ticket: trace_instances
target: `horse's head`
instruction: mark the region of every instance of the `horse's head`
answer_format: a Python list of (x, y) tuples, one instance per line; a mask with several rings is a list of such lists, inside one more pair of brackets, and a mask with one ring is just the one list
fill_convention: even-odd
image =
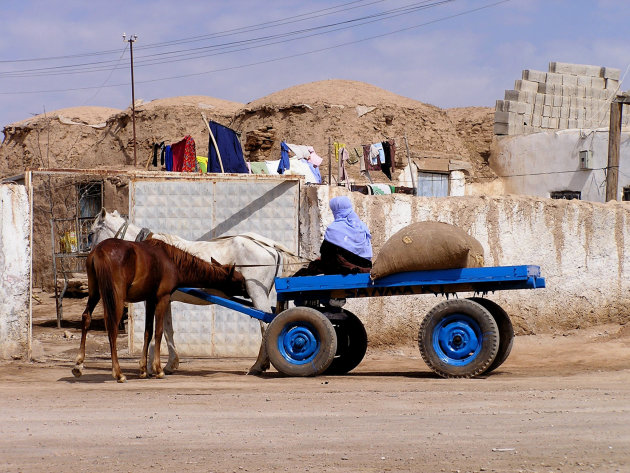
[(125, 227), (127, 220), (116, 210), (110, 213), (103, 207), (100, 213), (96, 216), (88, 234), (88, 243), (90, 248), (94, 248), (99, 243), (107, 239), (116, 237), (128, 240), (134, 240), (140, 228), (132, 224), (128, 224), (128, 228), (124, 235), (120, 235), (119, 231)]
[(228, 278), (226, 279), (227, 283), (228, 291), (232, 293), (232, 295), (248, 296), (246, 285), (246, 281), (244, 277), (240, 272), (235, 269), (235, 265), (230, 265), (228, 269)]
[(235, 265), (222, 265), (212, 257), (211, 259), (212, 264), (220, 268), (225, 275), (223, 290), (227, 295), (234, 296), (243, 296), (248, 297), (246, 286), (246, 281), (243, 275), (235, 269)]
[(88, 244), (90, 248), (94, 248), (98, 244), (106, 239), (114, 236), (115, 230), (110, 229), (110, 222), (112, 218), (120, 218), (118, 212), (108, 213), (105, 208), (103, 208), (94, 219), (88, 234)]

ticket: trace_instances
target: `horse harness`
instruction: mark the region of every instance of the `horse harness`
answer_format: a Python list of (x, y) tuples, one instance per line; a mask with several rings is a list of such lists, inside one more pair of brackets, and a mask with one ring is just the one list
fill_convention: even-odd
[[(282, 257), (282, 252), (288, 251), (286, 249), (277, 244), (272, 245), (265, 242), (262, 242), (248, 235), (241, 234), (240, 237), (248, 239), (265, 249), (270, 248), (276, 250), (277, 259), (275, 264), (271, 265), (251, 264), (245, 265), (247, 264), (234, 265), (238, 267), (259, 267), (276, 266), (276, 276), (277, 276), (280, 266), (283, 266)], [(136, 242), (144, 241), (153, 234), (149, 228), (142, 227), (135, 239)], [(114, 238), (124, 239), (127, 230), (130, 222), (125, 217), (125, 221), (118, 230), (114, 236)], [(303, 265), (310, 261), (310, 260), (301, 257), (289, 251), (293, 256), (297, 256), (305, 261), (302, 263), (284, 263), (284, 265)], [(213, 239), (217, 240), (234, 238), (236, 236), (224, 236)]]
[[(124, 237), (128, 228), (129, 224), (128, 218), (125, 218), (124, 222), (115, 234), (113, 238), (118, 239), (124, 239)], [(147, 227), (142, 227), (135, 239), (136, 242), (140, 242), (146, 240), (152, 233)]]

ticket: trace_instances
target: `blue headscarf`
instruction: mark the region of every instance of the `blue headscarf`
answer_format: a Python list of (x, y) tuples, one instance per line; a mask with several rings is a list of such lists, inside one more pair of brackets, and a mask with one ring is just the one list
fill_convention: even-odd
[(330, 207), (333, 213), (334, 220), (328, 227), (325, 233), (324, 239), (357, 255), (363, 258), (371, 260), (372, 256), (371, 235), (367, 227), (353, 210), (351, 200), (345, 196), (338, 196), (330, 200)]

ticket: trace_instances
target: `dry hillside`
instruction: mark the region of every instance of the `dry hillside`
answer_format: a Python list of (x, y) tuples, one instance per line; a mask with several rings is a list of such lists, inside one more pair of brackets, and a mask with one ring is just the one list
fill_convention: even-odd
[[(292, 143), (312, 145), (322, 157), (327, 158), (329, 140), (344, 142), (352, 149), (388, 138), (394, 138), (398, 146), (398, 164), (407, 161), (403, 137), (407, 135), (412, 157), (446, 157), (472, 162), (472, 178), (478, 174), (486, 176), (491, 172), (486, 164), (492, 139), (492, 108), (442, 109), (400, 96), (366, 83), (343, 80), (329, 80), (295, 86), (244, 104), (203, 96), (189, 96), (160, 99), (136, 105), (137, 168), (146, 168), (153, 142), (177, 142), (188, 133), (195, 139), (198, 154), (206, 155), (208, 151), (208, 132), (200, 114), (240, 132), (247, 160), (279, 159), (279, 144), (282, 139)], [(122, 169), (133, 166), (132, 131), (130, 109), (123, 110), (101, 107), (76, 107), (59, 110), (8, 125), (3, 130), (5, 139), (0, 147), (0, 177), (19, 174), (26, 168), (99, 168)], [(350, 165), (350, 175), (359, 182), (358, 164)], [(327, 162), (325, 158), (321, 174), (327, 175)], [(376, 177), (381, 181), (386, 182), (385, 175)]]

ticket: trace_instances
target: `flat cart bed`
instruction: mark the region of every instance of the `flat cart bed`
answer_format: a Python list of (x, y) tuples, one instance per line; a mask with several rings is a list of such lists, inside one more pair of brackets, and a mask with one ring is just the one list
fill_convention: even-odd
[(472, 292), (484, 294), (500, 290), (528, 289), (545, 288), (545, 281), (540, 274), (540, 266), (524, 265), (520, 266), (506, 266), (406, 272), (394, 274), (372, 281), (369, 274), (308, 276), (284, 278), (276, 278), (276, 290), (279, 302), (304, 298), (315, 298), (319, 297), (344, 298), (391, 296), (419, 294), (447, 294), (461, 292)]
[[(359, 318), (341, 306), (347, 298), (439, 294), (447, 295), (462, 292), (470, 292), (481, 295), (504, 290), (539, 289), (545, 287), (545, 279), (541, 277), (540, 266), (522, 265), (407, 272), (397, 273), (373, 281), (367, 273), (348, 275), (328, 275), (276, 278), (277, 305), (274, 313), (260, 311), (243, 300), (229, 299), (206, 293), (198, 289), (182, 288), (178, 290), (238, 311), (270, 324), (263, 338), (263, 346), (267, 351), (271, 362), (278, 371), (293, 376), (347, 373), (359, 364), (367, 350), (367, 334)], [(509, 316), (499, 305), (484, 297), (471, 297), (466, 299), (451, 299), (438, 304), (426, 314), (419, 329), (418, 342), (422, 358), (432, 370), (442, 377), (472, 377), (491, 372), (506, 360), (512, 348), (514, 333)], [(288, 301), (294, 301), (296, 307), (288, 308)]]

